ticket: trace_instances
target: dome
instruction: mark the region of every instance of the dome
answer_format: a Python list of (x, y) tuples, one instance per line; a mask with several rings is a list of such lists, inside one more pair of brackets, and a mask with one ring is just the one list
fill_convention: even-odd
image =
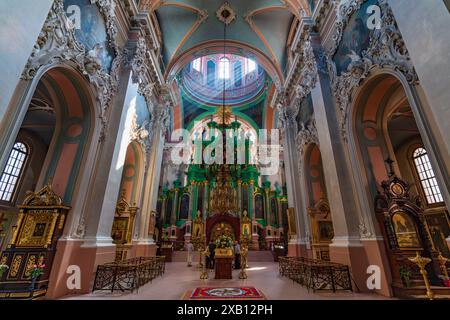
[(229, 54), (217, 54), (200, 57), (194, 60), (183, 69), (179, 78), (181, 86), (185, 94), (200, 104), (216, 106), (221, 106), (223, 103), (223, 94), (225, 86), (225, 93), (226, 105), (231, 106), (240, 106), (251, 101), (264, 92), (266, 84), (267, 76), (265, 71), (256, 62), (251, 59), (237, 55)]

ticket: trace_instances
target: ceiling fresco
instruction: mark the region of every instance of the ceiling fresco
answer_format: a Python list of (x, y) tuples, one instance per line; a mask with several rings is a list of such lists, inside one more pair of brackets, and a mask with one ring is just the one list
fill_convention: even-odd
[[(281, 0), (228, 0), (229, 5), (236, 14), (236, 18), (226, 27), (227, 39), (244, 43), (262, 52), (283, 71), (285, 66), (286, 58), (286, 45), (294, 18), (290, 8)], [(224, 40), (224, 23), (219, 20), (216, 14), (225, 1), (218, 0), (182, 0), (180, 1), (164, 1), (156, 11), (157, 18), (161, 32), (164, 47), (163, 58), (165, 65), (169, 65), (171, 61), (184, 52), (204, 42), (214, 40)]]
[[(211, 88), (204, 89), (206, 83), (197, 83), (195, 77), (186, 77), (186, 68), (193, 60), (204, 56), (224, 53), (223, 45), (226, 38), (226, 54), (244, 56), (257, 62), (264, 73), (256, 73), (255, 89), (240, 96), (236, 95), (236, 90), (230, 94), (238, 97), (234, 100), (227, 95), (226, 105), (232, 106), (234, 115), (256, 128), (272, 128), (275, 111), (270, 108), (270, 98), (275, 86), (279, 87), (283, 82), (287, 60), (287, 49), (297, 22), (301, 0), (292, 1), (276, 0), (174, 0), (155, 3), (153, 8), (162, 44), (162, 58), (167, 77), (176, 83), (178, 99), (178, 104), (174, 110), (174, 127), (192, 128), (195, 121), (199, 121), (213, 114), (217, 106), (223, 104), (220, 92)], [(226, 19), (222, 14), (224, 6), (228, 10)], [(176, 72), (174, 65), (178, 64)], [(191, 71), (188, 75), (194, 75)]]

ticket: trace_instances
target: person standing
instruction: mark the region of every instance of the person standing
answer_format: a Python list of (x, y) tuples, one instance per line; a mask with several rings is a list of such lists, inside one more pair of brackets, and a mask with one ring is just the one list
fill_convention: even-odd
[(235, 261), (234, 266), (236, 270), (241, 268), (241, 249), (240, 245), (238, 241), (235, 241), (234, 247), (234, 251)]
[(187, 254), (188, 252), (187, 260), (188, 258), (187, 265), (188, 267), (192, 267), (192, 261), (193, 257), (194, 247), (192, 243), (193, 242), (189, 242), (187, 245)]
[(211, 269), (214, 269), (215, 265), (215, 251), (216, 247), (215, 243), (211, 240), (208, 247), (210, 254), (209, 259), (209, 263), (208, 267)]

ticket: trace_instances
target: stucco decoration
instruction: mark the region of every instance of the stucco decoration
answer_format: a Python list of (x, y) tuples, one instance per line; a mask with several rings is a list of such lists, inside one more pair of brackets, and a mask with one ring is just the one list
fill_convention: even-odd
[(216, 15), (216, 17), (222, 22), (227, 25), (231, 24), (235, 19), (236, 19), (237, 15), (235, 11), (230, 5), (227, 1), (217, 10)]
[(300, 130), (296, 138), (297, 151), (298, 159), (298, 171), (301, 177), (303, 175), (304, 169), (303, 164), (304, 166), (304, 161), (305, 153), (308, 147), (312, 144), (319, 146), (319, 142), (315, 119), (309, 125), (302, 130)]
[(100, 141), (103, 141), (106, 133), (108, 113), (112, 102), (112, 99), (117, 90), (119, 78), (119, 70), (126, 60), (126, 52), (119, 52), (112, 65), (111, 73), (109, 74), (102, 70), (101, 62), (99, 61), (94, 52), (86, 52), (85, 47), (76, 40), (75, 33), (75, 28), (71, 20), (66, 17), (62, 0), (55, 0), (53, 5), (46, 20), (23, 73), (21, 79), (27, 81), (31, 81), (38, 73), (39, 69), (63, 63), (69, 63), (75, 66), (81, 74), (83, 74), (92, 85), (100, 107), (98, 112), (101, 123), (101, 128)]
[[(368, 49), (363, 51), (361, 55), (355, 54), (351, 54), (351, 62), (348, 67), (347, 71), (338, 76), (331, 56), (328, 56), (329, 69), (331, 73), (333, 93), (338, 109), (338, 118), (341, 128), (341, 134), (344, 140), (347, 141), (349, 111), (352, 101), (352, 96), (354, 89), (360, 86), (363, 81), (370, 75), (371, 71), (377, 68), (389, 68), (402, 73), (408, 82), (413, 85), (418, 84), (418, 78), (411, 61), (409, 54), (396, 23), (392, 12), (386, 0), (379, 0), (379, 5), (381, 9), (382, 15), (381, 29), (377, 31), (371, 39)], [(339, 12), (349, 15), (353, 14), (360, 5), (360, 1), (353, 0), (343, 2), (344, 7), (339, 9)], [(337, 40), (342, 39), (342, 35), (336, 34), (335, 37)], [(341, 18), (341, 25), (350, 18)], [(336, 29), (343, 31), (342, 26)]]

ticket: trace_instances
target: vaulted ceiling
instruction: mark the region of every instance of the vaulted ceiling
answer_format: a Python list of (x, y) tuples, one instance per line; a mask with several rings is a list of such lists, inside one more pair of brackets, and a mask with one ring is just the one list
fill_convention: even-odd
[[(228, 0), (229, 5), (237, 18), (227, 27), (227, 39), (243, 43), (263, 53), (282, 74), (286, 63), (287, 44), (295, 16), (292, 12), (298, 13), (292, 3), (299, 5), (300, 0), (294, 1), (272, 0)], [(163, 45), (163, 62), (168, 67), (174, 60), (185, 52), (206, 42), (215, 40), (222, 41), (224, 36), (224, 23), (215, 15), (226, 1), (220, 0), (174, 0), (172, 1), (162, 1), (154, 8), (156, 19), (160, 29), (160, 34)]]

